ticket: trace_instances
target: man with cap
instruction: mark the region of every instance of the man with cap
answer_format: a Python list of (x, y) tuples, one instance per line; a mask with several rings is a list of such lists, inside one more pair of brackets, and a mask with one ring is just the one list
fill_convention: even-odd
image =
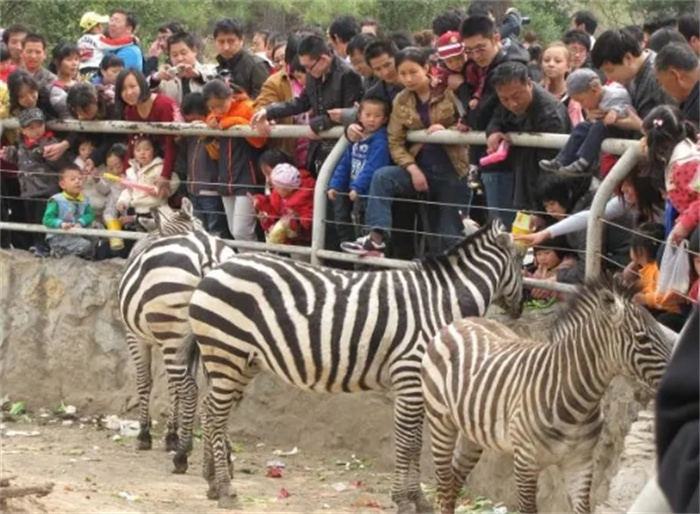
[(568, 75), (566, 82), (566, 90), (571, 99), (580, 103), (588, 113), (588, 118), (597, 121), (587, 121), (579, 123), (573, 130), (566, 144), (554, 160), (542, 160), (538, 163), (543, 170), (566, 176), (581, 176), (589, 171), (590, 167), (598, 160), (603, 140), (610, 136), (609, 128), (627, 117), (632, 109), (630, 96), (627, 90), (621, 87), (602, 85), (596, 72), (590, 69), (581, 68)]
[(105, 15), (101, 15), (93, 11), (89, 11), (84, 14), (80, 21), (80, 26), (84, 33), (80, 38), (77, 43), (80, 53), (80, 63), (79, 68), (81, 76), (86, 77), (91, 77), (99, 72), (101, 62), (106, 52), (115, 52), (122, 48), (135, 43), (135, 39), (133, 35), (126, 35), (119, 38), (110, 38), (104, 34), (104, 24), (109, 23), (109, 16)]

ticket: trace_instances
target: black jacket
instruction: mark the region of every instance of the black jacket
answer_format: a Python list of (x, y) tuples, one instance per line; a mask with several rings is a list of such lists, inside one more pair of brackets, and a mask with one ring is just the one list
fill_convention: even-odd
[(239, 52), (228, 60), (219, 55), (216, 57), (218, 64), (216, 69), (218, 76), (227, 77), (230, 82), (242, 88), (248, 95), (251, 99), (255, 99), (259, 94), (263, 84), (270, 74), (270, 69), (266, 61), (244, 49)]
[(698, 363), (700, 356), (699, 334), (700, 330), (699, 311), (696, 305), (678, 340), (675, 352), (663, 378), (658, 393), (656, 407), (656, 443), (658, 459), (658, 483), (675, 513), (700, 513), (699, 485), (700, 479), (700, 440), (698, 436), (700, 429), (700, 383), (698, 369)]
[(309, 123), (312, 130), (317, 133), (327, 130), (335, 125), (326, 112), (331, 109), (351, 107), (361, 100), (363, 91), (361, 77), (343, 60), (335, 55), (328, 71), (322, 78), (318, 79), (307, 73), (305, 88), (299, 96), (287, 102), (274, 103), (266, 108), (267, 118), (271, 120), (311, 112)]
[(700, 105), (699, 101), (700, 85), (700, 81), (695, 84), (695, 85), (688, 98), (680, 105), (685, 119), (694, 124), (697, 129), (700, 124)]
[[(517, 116), (498, 104), (486, 129), (487, 135), (497, 132), (558, 133), (570, 133), (571, 125), (566, 107), (556, 98), (536, 83), (533, 87), (533, 99), (528, 111), (522, 116)], [(553, 159), (557, 154), (557, 150), (552, 150), (533, 147), (523, 147), (511, 146), (507, 160), (484, 169), (488, 171), (490, 167), (495, 171), (506, 170), (515, 172), (514, 205), (515, 209), (536, 209), (535, 191), (539, 176), (539, 161), (543, 159)]]

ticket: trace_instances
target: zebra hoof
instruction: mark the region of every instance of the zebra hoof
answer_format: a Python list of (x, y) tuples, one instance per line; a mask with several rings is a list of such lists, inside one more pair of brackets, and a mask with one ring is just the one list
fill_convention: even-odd
[(165, 442), (165, 449), (167, 452), (176, 451), (178, 450), (179, 442), (179, 436), (175, 433), (170, 433), (166, 435)]
[(152, 450), (152, 438), (150, 433), (145, 433), (140, 433), (138, 437), (137, 450)]
[(218, 500), (218, 508), (222, 509), (233, 510), (236, 506), (236, 497), (229, 494), (225, 494), (220, 496)]
[(188, 457), (186, 453), (178, 451), (175, 455), (173, 459), (174, 468), (173, 473), (176, 474), (185, 474), (188, 468)]
[(207, 491), (207, 498), (211, 500), (217, 500), (219, 499), (219, 495), (218, 488), (215, 486), (210, 486), (208, 490)]

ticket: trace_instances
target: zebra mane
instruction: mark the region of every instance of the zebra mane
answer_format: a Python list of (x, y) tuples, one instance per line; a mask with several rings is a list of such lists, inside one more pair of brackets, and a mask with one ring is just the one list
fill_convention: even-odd
[(631, 302), (640, 289), (638, 284), (631, 284), (627, 283), (620, 278), (613, 276), (608, 273), (603, 273), (597, 278), (587, 280), (579, 286), (577, 292), (570, 296), (556, 317), (551, 327), (550, 334), (555, 334), (560, 328), (567, 327), (573, 319), (577, 318), (579, 314), (588, 313), (592, 304), (596, 305), (600, 296), (603, 291), (611, 292), (614, 296), (619, 297), (626, 302)]
[(458, 255), (461, 250), (465, 250), (468, 255), (470, 250), (473, 246), (472, 242), (479, 240), (484, 237), (488, 237), (497, 222), (494, 220), (467, 236), (462, 238), (442, 254), (438, 255), (431, 255), (415, 260), (425, 268), (438, 268), (451, 265), (451, 258)]

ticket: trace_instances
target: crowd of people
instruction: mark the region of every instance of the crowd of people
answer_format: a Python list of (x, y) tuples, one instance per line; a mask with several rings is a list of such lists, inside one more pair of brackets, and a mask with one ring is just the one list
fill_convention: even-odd
[[(530, 214), (532, 233), (520, 239), (535, 247), (535, 263), (525, 273), (546, 280), (574, 283), (582, 280), (588, 208), (597, 187), (619, 157), (601, 151), (605, 138), (641, 139), (645, 155), (607, 206), (603, 258), (605, 266), (641, 284), (640, 300), (675, 327), (698, 297), (698, 224), (700, 216), (700, 154), (695, 143), (699, 120), (700, 40), (698, 16), (650, 20), (643, 25), (600, 31), (593, 13), (578, 11), (559, 41), (540, 43), (534, 31), (523, 33), (523, 16), (512, 8), (501, 21), (480, 7), (437, 14), (430, 31), (385, 34), (376, 20), (339, 16), (327, 28), (310, 25), (286, 34), (247, 30), (238, 19), (221, 19), (213, 27), (216, 62), (202, 63), (200, 42), (177, 21), (160, 26), (148, 51), (136, 34), (137, 22), (133, 14), (116, 8), (109, 16), (88, 11), (79, 22), (84, 33), (77, 42), (60, 42), (50, 52), (42, 34), (18, 24), (4, 28), (0, 53), (1, 117), (17, 117), (20, 129), (2, 133), (2, 219), (64, 229), (66, 234), (2, 233), (2, 245), (31, 250), (38, 256), (73, 254), (95, 259), (125, 254), (129, 248), (117, 239), (106, 242), (70, 234), (71, 227), (105, 227), (122, 230), (144, 230), (153, 208), (177, 208), (183, 195), (190, 199), (207, 230), (224, 238), (310, 245), (315, 179), (336, 141), (319, 135), (334, 126), (343, 126), (350, 144), (333, 173), (328, 190), (326, 241), (328, 248), (366, 255), (413, 257), (418, 253), (441, 253), (463, 234), (465, 216), (480, 224), (498, 217), (510, 228), (518, 212)], [(87, 121), (182, 122), (219, 131), (241, 124), (258, 130), (255, 137), (147, 135), (50, 131), (46, 121), (69, 118)], [(689, 289), (661, 297), (653, 292), (660, 272), (657, 262), (665, 242), (690, 249)], [(407, 132), (422, 129), (432, 133), (449, 130), (486, 132), (487, 145), (408, 144)], [(510, 145), (509, 132), (570, 134), (562, 150)], [(269, 138), (273, 124), (305, 126), (305, 138)], [(535, 289), (533, 298), (550, 302), (552, 293)]]

